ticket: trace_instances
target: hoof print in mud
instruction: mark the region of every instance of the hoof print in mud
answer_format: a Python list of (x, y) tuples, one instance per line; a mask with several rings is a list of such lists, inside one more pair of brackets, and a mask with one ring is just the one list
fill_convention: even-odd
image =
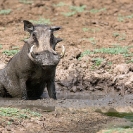
[[(30, 22), (26, 20), (24, 20), (24, 30), (29, 32), (30, 33), (30, 37), (26, 40), (24, 45), (21, 51), (16, 54), (8, 63), (4, 69), (0, 70), (0, 96), (4, 97), (9, 95), (12, 97), (20, 97), (23, 99), (39, 99), (43, 93), (45, 87), (47, 87), (48, 93), (50, 98), (56, 99), (56, 97), (55, 82), (54, 84), (56, 68), (62, 56), (58, 54), (55, 50), (56, 44), (61, 41), (63, 40), (54, 36), (54, 31), (56, 31), (60, 29), (61, 28), (56, 26), (42, 25), (35, 25)], [(63, 52), (64, 54), (64, 50), (63, 48)]]

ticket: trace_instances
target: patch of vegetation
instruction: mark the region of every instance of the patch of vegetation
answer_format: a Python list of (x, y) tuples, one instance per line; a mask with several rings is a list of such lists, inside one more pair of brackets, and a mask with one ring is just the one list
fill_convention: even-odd
[(90, 55), (95, 53), (89, 50), (85, 50), (85, 51), (81, 53), (80, 57), (77, 59), (79, 60), (83, 57), (87, 55)]
[(117, 55), (118, 54), (122, 54), (125, 58), (127, 56), (128, 57), (133, 55), (133, 54), (129, 53), (129, 49), (133, 47), (133, 46), (126, 46), (124, 47), (115, 45), (114, 47), (110, 48), (106, 48), (94, 49), (93, 51), (87, 50), (82, 53), (81, 54), (79, 58), (78, 57), (79, 61), (83, 56), (94, 54), (100, 53), (105, 54), (113, 54)]
[(120, 41), (125, 40), (126, 40), (126, 34), (122, 33), (124, 34), (121, 34), (121, 36), (119, 38)]
[(116, 39), (117, 36), (119, 41), (126, 40), (126, 34), (124, 33), (121, 34), (116, 32), (117, 33), (113, 33), (113, 35)]
[(88, 32), (89, 31), (94, 33), (100, 31), (100, 29), (98, 28), (88, 28), (85, 27), (81, 29), (85, 32)]
[(70, 9), (76, 12), (81, 12), (85, 11), (86, 7), (86, 5), (81, 5), (83, 6), (70, 6)]
[(91, 44), (95, 45), (97, 42), (95, 38), (96, 37), (92, 37), (88, 39)]
[(29, 120), (32, 116), (36, 117), (40, 117), (42, 115), (36, 112), (31, 111), (28, 109), (21, 109), (21, 110), (16, 108), (12, 108), (8, 107), (9, 108), (1, 107), (0, 108), (0, 116), (5, 116), (17, 118), (23, 118), (24, 119), (29, 118)]
[(4, 48), (3, 47), (1, 43), (0, 45), (0, 49)]
[(101, 65), (101, 63), (105, 60), (102, 58), (94, 58), (93, 60), (95, 64), (95, 66), (97, 66)]
[[(120, 124), (119, 128), (118, 126), (114, 128), (113, 126), (111, 129), (109, 129), (103, 130), (103, 133), (116, 133), (114, 132), (119, 133), (132, 133), (133, 131), (132, 124), (128, 125), (122, 126)], [(109, 112), (105, 113), (101, 113), (107, 116), (113, 117), (124, 118), (132, 122), (133, 122), (133, 113), (126, 113), (112, 112)]]
[[(133, 59), (126, 61), (127, 65), (129, 63), (133, 63)], [(133, 56), (133, 55), (132, 54), (132, 56)], [(128, 57), (129, 57), (129, 56), (128, 55)]]
[(97, 13), (106, 11), (106, 8), (97, 9), (93, 8), (95, 9), (91, 9), (90, 12), (90, 13), (95, 14)]
[(83, 6), (70, 6), (70, 10), (72, 10), (70, 12), (62, 13), (64, 16), (69, 17), (70, 17), (76, 14), (76, 13), (85, 11), (86, 5), (81, 5)]
[(58, 4), (53, 4), (53, 6), (58, 7), (66, 6), (67, 4), (63, 2), (59, 2)]
[(126, 53), (128, 54), (124, 54), (124, 57), (133, 57), (133, 53)]
[(120, 22), (122, 22), (126, 19), (124, 17), (120, 16), (116, 19)]
[(132, 133), (133, 132), (133, 128), (128, 129), (122, 128), (114, 128), (110, 129), (107, 129), (101, 132), (104, 133)]
[(20, 48), (17, 46), (12, 46), (12, 50), (16, 49), (17, 50)]
[(89, 31), (89, 29), (84, 27), (82, 30), (85, 32)]
[(112, 36), (116, 37), (120, 36), (120, 34), (116, 32), (112, 34), (114, 35)]
[(25, 37), (19, 40), (22, 41), (28, 41), (26, 40), (30, 37), (25, 36), (27, 37)]
[(17, 46), (13, 46), (11, 50), (4, 50), (2, 53), (8, 56), (12, 56), (18, 53), (19, 51), (19, 47)]
[(24, 4), (32, 4), (34, 2), (31, 0), (20, 0), (18, 1)]
[(51, 23), (50, 19), (41, 18), (38, 20), (30, 20), (32, 23), (37, 24), (51, 24)]
[(8, 56), (12, 56), (18, 53), (18, 50), (4, 50), (2, 53)]
[(133, 14), (125, 16), (123, 16), (119, 14), (119, 17), (118, 15), (117, 20), (120, 22), (124, 22), (126, 18), (127, 19), (132, 19), (133, 18)]
[(110, 67), (112, 64), (112, 62), (110, 61), (107, 63)]
[(92, 37), (88, 38), (83, 38), (82, 40), (88, 41), (89, 42), (94, 45), (96, 45), (97, 41), (95, 38), (96, 37)]
[(126, 47), (116, 46), (118, 47), (109, 48), (105, 48), (95, 49), (94, 52), (97, 53), (111, 54), (127, 54), (128, 52), (128, 48), (130, 47)]
[(133, 113), (126, 113), (112, 112), (107, 112), (109, 113), (104, 113), (105, 115), (113, 117), (125, 118), (133, 122)]
[(5, 10), (0, 10), (0, 14), (2, 15), (6, 15), (10, 14), (12, 10), (10, 9), (3, 9)]
[(73, 12), (69, 12), (63, 13), (62, 14), (67, 17), (70, 17), (76, 14), (76, 12), (74, 10)]
[(1, 119), (2, 121), (7, 123), (8, 125), (13, 124), (11, 123), (17, 119), (19, 120), (24, 119), (29, 119), (33, 117), (41, 117), (41, 114), (36, 112), (34, 112), (28, 109), (20, 109), (8, 107), (7, 108), (3, 107), (0, 107), (0, 113)]

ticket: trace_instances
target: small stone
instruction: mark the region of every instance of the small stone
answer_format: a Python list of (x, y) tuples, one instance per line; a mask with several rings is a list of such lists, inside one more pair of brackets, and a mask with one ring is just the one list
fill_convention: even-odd
[(95, 88), (94, 87), (90, 87), (89, 89), (90, 91), (94, 91)]
[(0, 69), (2, 69), (7, 65), (5, 63), (0, 62)]
[(6, 131), (11, 131), (11, 128), (9, 127), (5, 128), (8, 130)]
[(70, 91), (75, 93), (77, 91), (77, 87), (75, 86), (73, 86)]
[(130, 68), (129, 68), (128, 64), (119, 64), (118, 66), (117, 64), (113, 71), (115, 74), (127, 74), (128, 73)]
[(79, 85), (78, 87), (77, 85), (77, 90), (82, 91), (83, 90), (83, 86)]

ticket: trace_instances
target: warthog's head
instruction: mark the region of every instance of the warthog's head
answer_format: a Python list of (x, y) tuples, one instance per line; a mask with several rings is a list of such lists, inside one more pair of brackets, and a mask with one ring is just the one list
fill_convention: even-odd
[(62, 55), (57, 54), (56, 50), (55, 52), (55, 47), (58, 42), (62, 41), (62, 39), (58, 38), (55, 37), (53, 33), (61, 28), (56, 26), (40, 25), (33, 25), (31, 22), (24, 20), (24, 30), (29, 32), (30, 33), (30, 37), (31, 38), (27, 39), (27, 43), (31, 45), (28, 55), (29, 57), (32, 61), (41, 65), (44, 67), (49, 66), (56, 66), (59, 62), (61, 57), (62, 58), (63, 56), (65, 51), (63, 46), (63, 50)]

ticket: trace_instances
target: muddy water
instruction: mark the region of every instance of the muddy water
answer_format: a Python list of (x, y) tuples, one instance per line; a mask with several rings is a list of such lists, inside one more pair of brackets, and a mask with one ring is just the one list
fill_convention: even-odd
[[(54, 100), (49, 98), (47, 94), (48, 93), (44, 93), (44, 97), (46, 98), (39, 100), (26, 100), (3, 98), (0, 99), (0, 106), (3, 107), (15, 107), (24, 109), (25, 107), (26, 109), (28, 108), (34, 111), (44, 112), (47, 113), (53, 120), (53, 116), (50, 116), (47, 112), (58, 114), (57, 112), (64, 113), (72, 112), (69, 114), (76, 114), (79, 112), (83, 112), (78, 116), (80, 116), (87, 113), (91, 111), (92, 113), (97, 112), (102, 114), (101, 118), (102, 120), (102, 117), (106, 116), (110, 117), (108, 119), (104, 124), (100, 122), (98, 122), (97, 129), (99, 129), (99, 126), (103, 128), (100, 129), (108, 129), (118, 127), (124, 128), (128, 128), (132, 127), (133, 123), (131, 119), (128, 119), (123, 116), (123, 117), (118, 118), (115, 114), (119, 114), (119, 112), (128, 112), (128, 113), (133, 111), (132, 106), (131, 107), (133, 100), (132, 102), (133, 96), (131, 95), (125, 95), (124, 97), (116, 95), (95, 95), (87, 93), (68, 93), (62, 92), (64, 93), (58, 92), (57, 91), (57, 96), (58, 100)], [(127, 115), (128, 117), (133, 116), (133, 115), (131, 112), (132, 115)], [(93, 119), (95, 119), (95, 116), (93, 116)], [(64, 121), (66, 119), (65, 117)], [(91, 121), (92, 123), (94, 122), (92, 121)], [(86, 123), (82, 124), (85, 125), (85, 124)], [(113, 115), (108, 115), (111, 114)]]
[(0, 98), (0, 106), (18, 106), (30, 108), (35, 107), (40, 108), (44, 108), (44, 110), (49, 110), (54, 111), (56, 108), (60, 107), (75, 108), (79, 109), (80, 108), (94, 108), (100, 112), (104, 112), (104, 113), (108, 111), (111, 112), (133, 112), (132, 106), (133, 102), (133, 96), (131, 95), (120, 96), (118, 95), (100, 95), (85, 93), (75, 93), (57, 92), (57, 99), (59, 100), (53, 100), (48, 97), (47, 93), (44, 93), (43, 97), (44, 97), (43, 99), (39, 100), (27, 100), (27, 101), (14, 98)]
[[(110, 117), (119, 118), (118, 121), (116, 122), (117, 121), (112, 121), (114, 122), (109, 124), (105, 127), (109, 129), (110, 128), (117, 128), (128, 129), (129, 127), (129, 129), (133, 127), (133, 113), (126, 113), (112, 112), (108, 112), (106, 113), (102, 113), (105, 115)], [(117, 122), (119, 121), (120, 119), (120, 122)]]

